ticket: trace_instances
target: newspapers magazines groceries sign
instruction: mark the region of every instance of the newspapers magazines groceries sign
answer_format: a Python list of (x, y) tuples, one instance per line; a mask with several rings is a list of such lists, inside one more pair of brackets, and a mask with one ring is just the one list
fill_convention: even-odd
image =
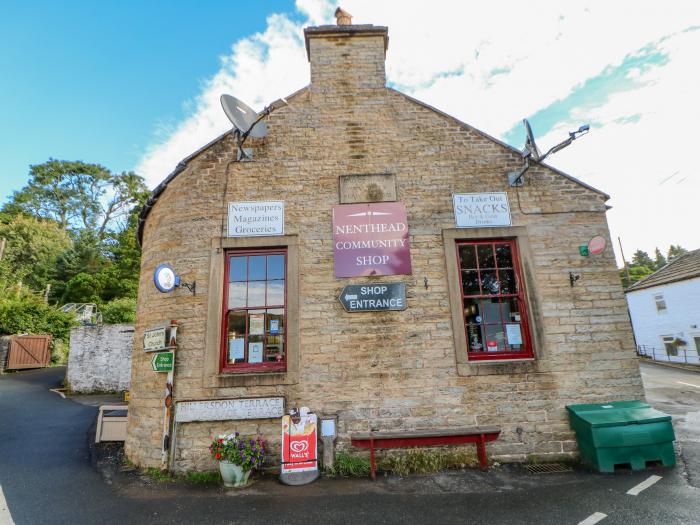
[(251, 202), (230, 202), (228, 209), (228, 237), (236, 237), (269, 236), (284, 234), (284, 201), (253, 201)]

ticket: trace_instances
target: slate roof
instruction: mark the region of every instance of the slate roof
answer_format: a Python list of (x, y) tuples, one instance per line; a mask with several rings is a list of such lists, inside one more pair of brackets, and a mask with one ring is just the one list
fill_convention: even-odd
[(626, 293), (661, 285), (700, 277), (700, 249), (696, 249), (681, 256), (645, 278), (635, 283), (626, 289)]

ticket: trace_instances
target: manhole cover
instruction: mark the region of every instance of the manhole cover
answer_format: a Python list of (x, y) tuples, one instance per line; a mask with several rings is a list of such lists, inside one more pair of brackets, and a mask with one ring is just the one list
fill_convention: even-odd
[(525, 468), (529, 473), (534, 474), (541, 474), (558, 473), (571, 472), (573, 469), (569, 466), (563, 464), (557, 463), (548, 463), (546, 464), (538, 464), (526, 465)]

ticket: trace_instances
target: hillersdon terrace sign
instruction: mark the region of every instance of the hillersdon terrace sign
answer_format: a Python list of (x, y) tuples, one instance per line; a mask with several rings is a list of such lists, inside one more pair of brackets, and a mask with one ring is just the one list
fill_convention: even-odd
[(284, 201), (256, 201), (254, 202), (230, 202), (228, 209), (228, 237), (234, 237), (267, 236), (284, 235)]
[(497, 193), (475, 193), (453, 194), (453, 202), (456, 225), (459, 228), (496, 227), (505, 226), (511, 226), (510, 208), (506, 192), (499, 192)]
[(400, 311), (406, 309), (406, 304), (405, 283), (382, 283), (371, 285), (348, 285), (344, 287), (339, 299), (346, 311), (351, 312), (384, 311)]
[(233, 399), (224, 399), (193, 401), (181, 401), (177, 403), (175, 419), (178, 422), (208, 421), (278, 418), (284, 416), (284, 397), (270, 397), (268, 398)]
[(335, 273), (336, 277), (346, 277), (411, 274), (410, 246), (406, 210), (404, 204), (399, 202), (383, 202), (385, 203), (337, 205), (333, 207), (333, 246)]

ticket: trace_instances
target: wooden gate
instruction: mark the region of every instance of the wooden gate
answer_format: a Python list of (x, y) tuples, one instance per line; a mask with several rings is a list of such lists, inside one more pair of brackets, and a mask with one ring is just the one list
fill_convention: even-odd
[(8, 356), (6, 369), (19, 369), (42, 368), (47, 366), (51, 358), (50, 347), (51, 335), (23, 335), (21, 336), (14, 336), (11, 341), (10, 348)]

